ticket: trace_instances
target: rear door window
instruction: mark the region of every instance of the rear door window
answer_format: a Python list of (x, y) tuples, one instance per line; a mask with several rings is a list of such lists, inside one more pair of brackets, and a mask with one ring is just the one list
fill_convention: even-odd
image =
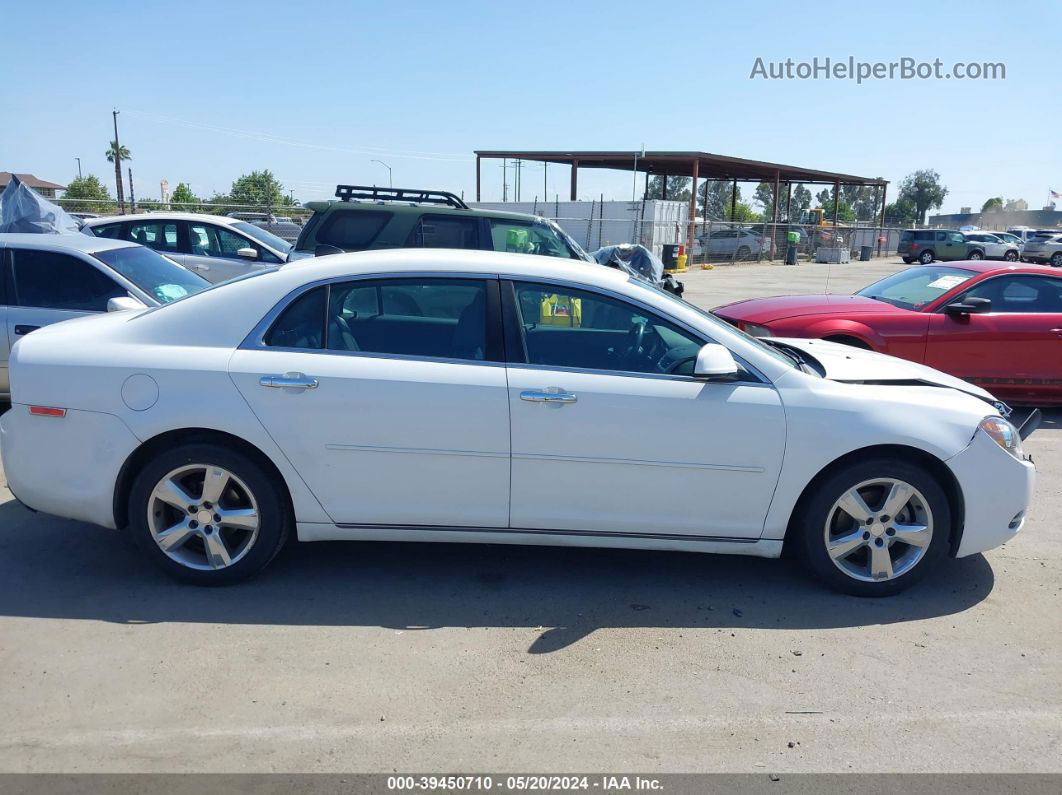
[(94, 236), (103, 238), (114, 239), (122, 239), (122, 223), (111, 223), (90, 227), (90, 230)]
[(406, 243), (407, 247), (445, 248), (462, 249), (476, 249), (480, 248), (479, 237), (479, 219), (433, 215), (423, 215), (412, 230)]
[(930, 241), (934, 240), (935, 235), (933, 231), (916, 231), (914, 234), (914, 239), (917, 241)]
[(316, 237), (316, 243), (332, 246), (349, 251), (369, 248), (394, 214), (384, 211), (373, 211), (367, 212), (348, 210), (340, 210), (330, 214), (321, 225)]
[(114, 280), (90, 264), (73, 256), (54, 252), (23, 249), (13, 249), (13, 282), (17, 304), (21, 306), (74, 311), (106, 311), (107, 303), (110, 298), (128, 295), (128, 291)]
[(171, 221), (146, 221), (129, 223), (127, 239), (164, 253), (175, 253), (179, 252), (177, 222)]

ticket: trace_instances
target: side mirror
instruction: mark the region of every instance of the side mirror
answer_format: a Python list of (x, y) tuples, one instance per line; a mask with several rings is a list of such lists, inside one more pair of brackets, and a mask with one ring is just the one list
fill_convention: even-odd
[(141, 310), (146, 308), (144, 304), (139, 300), (131, 296), (125, 296), (111, 297), (107, 303), (107, 311), (110, 312), (136, 310)]
[(257, 259), (258, 253), (256, 249), (249, 247), (237, 249), (236, 253), (238, 257), (250, 259)]
[(729, 349), (722, 345), (715, 343), (708, 343), (701, 348), (697, 355), (693, 373), (694, 377), (710, 380), (728, 380), (737, 376), (739, 371), (738, 366)]
[(968, 297), (963, 301), (946, 305), (944, 309), (947, 314), (954, 315), (965, 315), (977, 313), (983, 313), (991, 311), (992, 303), (990, 299), (977, 297)]
[(344, 253), (343, 249), (338, 248), (338, 247), (326, 244), (318, 244), (314, 250), (314, 256), (325, 256), (335, 254)]

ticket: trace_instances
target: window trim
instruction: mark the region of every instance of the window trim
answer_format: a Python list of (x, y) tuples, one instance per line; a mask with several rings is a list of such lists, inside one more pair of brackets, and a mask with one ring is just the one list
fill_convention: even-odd
[[(703, 345), (720, 343), (678, 318), (663, 316), (660, 310), (641, 300), (592, 285), (575, 284), (559, 279), (535, 276), (516, 278), (502, 277), (503, 325), (506, 335), (506, 360), (508, 365), (526, 369), (672, 380), (701, 383), (706, 382), (692, 375), (658, 373), (529, 363), (526, 348), (526, 340), (520, 320), (519, 307), (515, 291), (515, 282), (519, 281), (531, 284), (554, 285), (573, 290), (595, 293), (619, 302), (633, 305), (650, 315), (687, 332)], [(758, 369), (742, 357), (730, 350), (739, 367), (749, 374), (749, 379), (741, 378), (726, 382), (732, 384), (762, 384), (771, 386), (772, 382)], [(515, 343), (510, 343), (510, 337), (517, 335)]]
[[(237, 348), (239, 350), (260, 350), (323, 355), (350, 356), (408, 361), (417, 361), (496, 366), (505, 366), (505, 349), (502, 328), (502, 313), (498, 274), (424, 271), (420, 272), (397, 272), (347, 275), (318, 280), (301, 286), (291, 291), (275, 304)], [(484, 281), (486, 292), (486, 345), (485, 358), (481, 360), (409, 354), (395, 354), (366, 351), (344, 351), (325, 348), (298, 348), (267, 345), (265, 340), (273, 326), (287, 307), (310, 291), (318, 287), (326, 287), (326, 321), (331, 285), (358, 281), (376, 281), (406, 279), (449, 279), (457, 281)], [(327, 345), (327, 322), (323, 339)]]
[[(178, 220), (161, 218), (154, 221), (126, 221), (122, 222), (121, 234), (119, 239), (130, 242), (150, 248), (161, 255), (180, 255), (188, 253), (187, 236), (184, 232), (183, 226), (184, 222)], [(175, 226), (176, 238), (176, 250), (159, 249), (136, 240), (131, 237), (131, 230), (133, 225), (139, 225), (149, 223), (156, 223), (163, 225), (171, 223)], [(145, 218), (150, 217), (145, 214)]]
[(9, 296), (13, 296), (13, 275), (11, 271), (10, 263), (11, 259), (8, 253), (9, 249), (6, 247), (0, 247), (0, 306), (12, 306), (13, 304), (8, 300)]
[[(1025, 272), (1021, 273), (1011, 273), (1007, 272), (993, 275), (980, 281), (954, 296), (934, 310), (933, 314), (946, 314), (946, 308), (949, 304), (964, 300), (968, 292), (990, 282), (1005, 278), (1028, 277), (1034, 279), (1042, 279), (1051, 280), (1058, 284), (1062, 292), (1062, 279), (1051, 275)], [(989, 312), (971, 314), (970, 317), (986, 315), (991, 316), (1036, 316), (1059, 315), (1062, 311), (1056, 312), (1018, 312), (993, 311)]]

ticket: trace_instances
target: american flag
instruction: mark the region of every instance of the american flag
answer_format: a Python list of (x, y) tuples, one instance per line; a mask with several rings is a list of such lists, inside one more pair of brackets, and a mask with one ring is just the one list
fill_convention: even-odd
[(1052, 198), (1056, 198), (1057, 199), (1062, 198), (1062, 194), (1059, 193), (1054, 191), (1055, 190), (1050, 190), (1050, 194)]

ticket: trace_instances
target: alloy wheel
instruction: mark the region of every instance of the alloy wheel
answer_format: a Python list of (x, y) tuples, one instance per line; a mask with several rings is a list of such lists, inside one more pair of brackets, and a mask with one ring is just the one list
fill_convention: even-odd
[(922, 560), (930, 546), (934, 533), (933, 517), (927, 499), (911, 484), (895, 478), (879, 478), (856, 484), (837, 499), (828, 513), (824, 528), (824, 538), (827, 554), (837, 568), (851, 578), (865, 582), (875, 582), (894, 579), (908, 572)]
[(185, 567), (198, 570), (215, 570), (227, 568), (242, 559), (254, 545), (258, 537), (261, 520), (256, 499), (246, 484), (227, 469), (209, 464), (190, 464), (171, 471), (156, 483), (148, 501), (147, 518), (153, 540), (168, 557)]

